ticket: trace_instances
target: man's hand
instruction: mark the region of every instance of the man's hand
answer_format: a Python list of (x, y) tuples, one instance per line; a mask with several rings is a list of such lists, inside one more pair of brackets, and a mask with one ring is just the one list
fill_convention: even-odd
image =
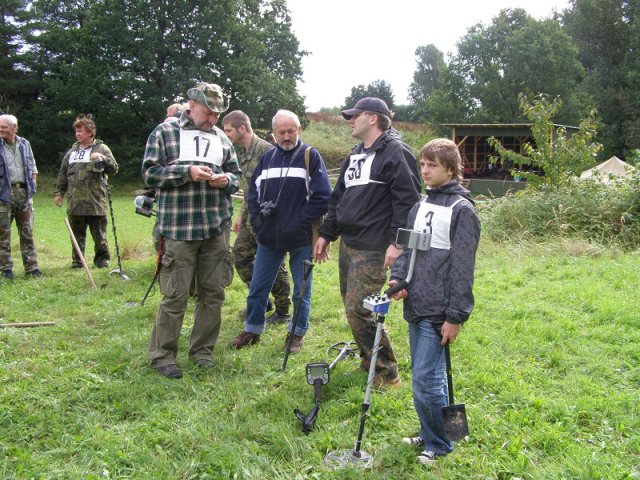
[(329, 243), (325, 238), (319, 237), (314, 247), (313, 252), (313, 259), (318, 263), (323, 263), (329, 259), (329, 255), (328, 251)]
[(213, 174), (213, 172), (208, 181), (209, 185), (214, 188), (226, 188), (230, 182), (228, 177), (224, 174)]
[(460, 324), (456, 324), (445, 321), (441, 329), (442, 338), (441, 345), (445, 345), (448, 343), (454, 343), (457, 336), (458, 336), (461, 326)]
[(390, 269), (397, 257), (402, 253), (402, 249), (397, 248), (394, 244), (390, 244), (385, 253), (384, 268), (386, 269)]
[(61, 195), (57, 194), (54, 197), (54, 202), (57, 207), (62, 207), (63, 202), (63, 198)]
[(189, 175), (193, 181), (207, 181), (212, 178), (214, 174), (211, 168), (206, 166), (191, 166), (189, 169)]
[[(395, 300), (400, 300), (408, 297), (408, 292), (406, 289), (402, 289), (395, 293), (390, 296)], [(392, 287), (398, 283), (396, 280), (390, 280), (389, 283), (389, 287)]]

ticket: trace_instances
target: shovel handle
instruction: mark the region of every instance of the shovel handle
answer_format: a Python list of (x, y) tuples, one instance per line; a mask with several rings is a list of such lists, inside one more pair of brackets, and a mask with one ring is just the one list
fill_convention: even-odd
[(450, 351), (450, 345), (448, 342), (444, 347), (445, 351), (446, 369), (447, 382), (448, 386), (449, 405), (454, 405), (454, 396), (452, 376), (451, 358)]

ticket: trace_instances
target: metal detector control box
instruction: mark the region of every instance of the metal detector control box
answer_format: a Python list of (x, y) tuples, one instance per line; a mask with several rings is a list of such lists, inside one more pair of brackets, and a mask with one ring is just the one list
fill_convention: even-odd
[(322, 385), (326, 385), (329, 381), (330, 375), (330, 371), (329, 364), (322, 362), (318, 362), (314, 363), (307, 363), (306, 368), (307, 383), (311, 385), (315, 384), (316, 380), (320, 380)]
[(429, 250), (431, 242), (431, 233), (421, 232), (413, 230), (400, 228), (397, 232), (396, 241), (396, 245), (401, 246), (404, 248), (412, 249), (416, 249), (421, 251), (425, 251)]
[(383, 315), (387, 313), (389, 309), (390, 299), (385, 295), (370, 295), (364, 299), (362, 307), (374, 313), (383, 314)]

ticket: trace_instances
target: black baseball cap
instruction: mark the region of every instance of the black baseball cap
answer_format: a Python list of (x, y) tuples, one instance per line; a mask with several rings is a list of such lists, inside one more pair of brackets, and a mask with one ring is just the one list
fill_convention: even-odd
[(355, 115), (367, 111), (384, 115), (389, 117), (391, 116), (391, 112), (384, 100), (376, 97), (366, 97), (361, 99), (356, 103), (355, 107), (341, 112), (343, 117), (348, 120)]

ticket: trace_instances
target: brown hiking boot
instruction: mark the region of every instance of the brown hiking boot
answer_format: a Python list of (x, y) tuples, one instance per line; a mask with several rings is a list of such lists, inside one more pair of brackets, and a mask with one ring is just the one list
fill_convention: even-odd
[[(293, 335), (293, 339), (292, 339), (290, 348), (289, 353), (299, 353), (303, 344), (303, 338), (305, 337), (301, 336)], [(288, 333), (285, 340), (285, 341), (284, 349), (286, 353), (287, 345), (288, 345), (291, 333)]]
[(249, 332), (243, 331), (238, 336), (231, 340), (230, 345), (238, 349), (259, 343), (260, 339), (260, 334), (254, 334)]
[(381, 389), (391, 388), (398, 387), (402, 384), (401, 379), (399, 375), (394, 376), (396, 377), (388, 378), (383, 376), (379, 374), (375, 374), (373, 381), (373, 384), (376, 388)]

